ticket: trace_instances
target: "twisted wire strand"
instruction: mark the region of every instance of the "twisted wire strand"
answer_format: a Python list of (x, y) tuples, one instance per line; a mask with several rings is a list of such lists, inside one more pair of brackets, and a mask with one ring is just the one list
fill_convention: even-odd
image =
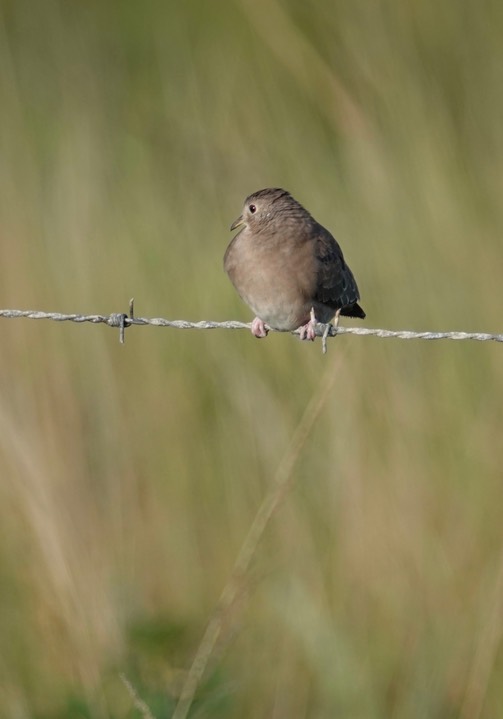
[[(220, 322), (204, 320), (195, 322), (184, 320), (170, 320), (158, 317), (148, 318), (134, 316), (131, 310), (129, 315), (125, 313), (113, 313), (108, 315), (92, 314), (86, 315), (75, 313), (67, 314), (34, 310), (0, 309), (0, 317), (9, 318), (47, 319), (59, 322), (68, 321), (79, 323), (89, 322), (95, 324), (101, 323), (113, 327), (120, 328), (123, 336), (124, 329), (132, 325), (141, 326), (171, 327), (177, 329), (194, 329), (198, 330), (225, 329), (239, 330), (251, 328), (251, 324), (237, 321), (224, 321)], [(496, 334), (476, 332), (454, 331), (436, 332), (430, 331), (394, 330), (374, 328), (346, 327), (334, 327), (330, 325), (326, 336), (334, 337), (338, 335), (350, 334), (362, 336), (374, 336), (382, 338), (433, 340), (466, 340), (503, 342), (503, 334)], [(316, 335), (322, 337), (327, 326), (320, 323), (316, 328)], [(300, 334), (298, 329), (291, 334)]]

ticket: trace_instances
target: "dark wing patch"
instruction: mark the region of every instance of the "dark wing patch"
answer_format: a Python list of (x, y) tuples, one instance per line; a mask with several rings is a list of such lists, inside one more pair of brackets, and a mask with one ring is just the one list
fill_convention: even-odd
[[(357, 311), (363, 312), (360, 307), (356, 304), (359, 298), (359, 293), (357, 285), (351, 270), (345, 262), (341, 248), (331, 234), (320, 225), (316, 226), (316, 255), (318, 263), (317, 284), (315, 299), (319, 302), (329, 306), (335, 310), (342, 309), (341, 314), (348, 314), (354, 309), (355, 316), (361, 316)], [(349, 312), (343, 312), (346, 307)]]

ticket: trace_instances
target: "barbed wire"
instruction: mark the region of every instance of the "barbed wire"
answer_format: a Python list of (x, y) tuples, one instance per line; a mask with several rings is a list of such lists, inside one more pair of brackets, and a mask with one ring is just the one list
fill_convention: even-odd
[[(9, 318), (24, 318), (38, 320), (44, 319), (59, 322), (69, 321), (77, 323), (90, 323), (97, 324), (101, 323), (120, 330), (120, 342), (124, 343), (125, 329), (131, 326), (144, 326), (169, 327), (177, 329), (193, 329), (200, 330), (223, 329), (239, 330), (251, 328), (251, 324), (237, 321), (211, 321), (205, 320), (194, 322), (183, 320), (170, 320), (158, 317), (150, 318), (138, 317), (134, 315), (134, 300), (130, 300), (129, 313), (112, 313), (108, 315), (92, 314), (87, 315), (75, 313), (67, 314), (34, 310), (0, 309), (0, 317)], [(454, 331), (437, 332), (429, 331), (393, 330), (373, 328), (347, 327), (327, 325), (320, 323), (316, 326), (316, 335), (324, 338), (347, 334), (363, 336), (373, 336), (383, 338), (430, 340), (463, 340), (503, 342), (503, 334), (495, 334), (476, 332)], [(299, 334), (299, 329), (290, 334)], [(272, 333), (278, 331), (271, 328)]]

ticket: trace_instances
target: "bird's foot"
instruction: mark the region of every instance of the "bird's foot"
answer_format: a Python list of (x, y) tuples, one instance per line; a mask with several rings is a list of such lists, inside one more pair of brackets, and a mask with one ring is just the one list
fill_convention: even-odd
[(257, 338), (265, 338), (268, 333), (268, 329), (266, 329), (264, 322), (256, 316), (252, 322), (251, 329), (252, 334)]
[(301, 340), (305, 340), (314, 341), (316, 337), (316, 327), (318, 323), (315, 316), (314, 309), (315, 308), (311, 308), (310, 317), (309, 322), (299, 328), (299, 335)]

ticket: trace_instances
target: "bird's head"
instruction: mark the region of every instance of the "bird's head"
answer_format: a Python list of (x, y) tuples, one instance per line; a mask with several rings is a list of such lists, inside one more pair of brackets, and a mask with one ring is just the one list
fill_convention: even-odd
[(242, 226), (256, 232), (260, 232), (264, 228), (270, 224), (275, 218), (290, 215), (294, 216), (309, 215), (302, 207), (287, 191), (280, 188), (267, 188), (258, 191), (248, 196), (245, 201), (242, 213), (232, 224), (230, 230), (232, 231)]

